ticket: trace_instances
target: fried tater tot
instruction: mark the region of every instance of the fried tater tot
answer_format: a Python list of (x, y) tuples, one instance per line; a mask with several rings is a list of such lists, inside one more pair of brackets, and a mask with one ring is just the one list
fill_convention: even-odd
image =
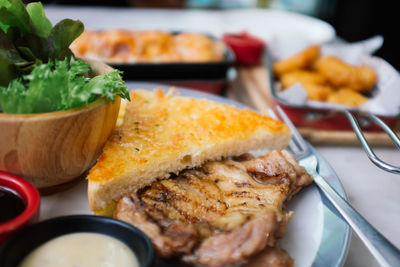
[(315, 64), (316, 69), (333, 85), (337, 87), (346, 87), (350, 88), (355, 91), (364, 92), (368, 92), (372, 90), (376, 83), (377, 79), (377, 75), (375, 71), (370, 67), (364, 66), (354, 66), (347, 63), (336, 57), (332, 56), (325, 56), (317, 60)]
[(277, 61), (273, 64), (273, 71), (275, 76), (279, 77), (283, 74), (297, 69), (303, 69), (311, 67), (319, 56), (320, 52), (320, 46), (316, 45), (313, 45), (298, 53), (288, 58), (283, 60)]
[(327, 101), (331, 103), (340, 104), (354, 107), (358, 107), (364, 104), (368, 99), (368, 98), (361, 94), (351, 89), (347, 88), (340, 88), (339, 90), (333, 93), (328, 96)]
[(310, 100), (321, 101), (326, 101), (327, 97), (333, 93), (335, 91), (334, 90), (331, 86), (327, 85), (323, 85), (311, 83), (302, 83), (302, 85), (307, 92), (309, 101)]
[(297, 82), (299, 82), (302, 84), (307, 84), (305, 83), (312, 84), (318, 84), (322, 85), (326, 84), (326, 80), (324, 76), (317, 72), (302, 70), (296, 70), (283, 74), (280, 79), (283, 88), (287, 88), (290, 87)]

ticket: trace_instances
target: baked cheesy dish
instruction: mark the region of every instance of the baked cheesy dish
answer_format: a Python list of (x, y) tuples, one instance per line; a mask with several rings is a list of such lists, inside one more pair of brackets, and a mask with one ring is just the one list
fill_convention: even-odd
[(111, 63), (155, 63), (178, 62), (210, 62), (223, 60), (226, 47), (222, 42), (213, 39), (205, 34), (193, 33), (177, 33), (177, 34), (159, 31), (130, 31), (118, 29), (98, 32), (94, 31), (85, 31), (72, 43), (71, 48), (75, 55), (79, 57), (95, 59)]
[[(200, 99), (195, 99), (166, 94), (160, 90), (154, 92), (137, 90), (130, 93), (132, 101), (127, 104), (123, 123), (108, 140), (97, 163), (89, 172), (88, 196), (91, 209), (98, 215), (107, 215), (129, 223), (141, 230), (150, 238), (157, 254), (165, 258), (178, 258), (190, 264), (208, 266), (293, 266), (293, 259), (276, 243), (285, 233), (287, 224), (294, 212), (285, 210), (285, 202), (303, 187), (311, 183), (312, 179), (285, 148), (290, 140), (290, 129), (283, 123), (252, 111)], [(272, 151), (262, 156), (256, 157), (246, 152), (257, 149), (266, 149)]]

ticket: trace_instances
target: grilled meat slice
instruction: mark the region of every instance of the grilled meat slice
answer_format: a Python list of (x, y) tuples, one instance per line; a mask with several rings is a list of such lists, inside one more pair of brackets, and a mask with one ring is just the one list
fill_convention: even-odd
[(265, 266), (284, 267), (288, 267), (293, 266), (293, 260), (288, 254), (286, 251), (278, 247), (268, 247), (263, 250), (263, 251), (251, 258), (251, 259), (248, 263), (243, 266), (246, 267), (256, 267)]
[(158, 255), (166, 258), (178, 255), (191, 253), (193, 247), (197, 244), (199, 240), (197, 231), (194, 229), (193, 225), (177, 220), (172, 220), (164, 219), (164, 232), (158, 224), (148, 218), (148, 216), (139, 204), (139, 200), (135, 194), (133, 194), (129, 197), (124, 197), (119, 202), (115, 218), (129, 223), (136, 227), (146, 234), (151, 240)]
[[(255, 158), (248, 155), (222, 161), (207, 163), (200, 168), (184, 171), (174, 178), (158, 181), (142, 191), (124, 198), (119, 201), (115, 217), (132, 224), (140, 229), (148, 235), (152, 241), (158, 254), (165, 257), (172, 256), (183, 256), (184, 260), (194, 263), (214, 266), (239, 265), (247, 261), (249, 257), (261, 251), (267, 246), (271, 247), (275, 246), (275, 239), (284, 236), (286, 225), (293, 213), (284, 211), (283, 203), (303, 186), (312, 182), (311, 178), (296, 162), (289, 152), (283, 151), (273, 151), (263, 156)], [(280, 255), (275, 255), (278, 260)]]
[(248, 222), (228, 232), (222, 232), (209, 237), (202, 242), (193, 255), (184, 258), (185, 261), (197, 263), (208, 266), (239, 265), (242, 263), (252, 255), (264, 249), (269, 242), (274, 243), (274, 233), (276, 230), (277, 225), (276, 220), (276, 213), (270, 211), (265, 214), (261, 214)]
[(264, 156), (242, 162), (247, 172), (255, 179), (263, 183), (278, 185), (286, 182), (285, 179), (291, 179), (286, 184), (291, 185), (287, 197), (289, 198), (304, 186), (309, 184), (312, 180), (309, 174), (307, 174), (304, 168), (299, 165), (291, 154), (285, 150), (279, 151), (281, 152), (276, 151), (269, 153)]
[(177, 177), (173, 179), (163, 180), (153, 183), (151, 187), (140, 194), (140, 198), (144, 203), (161, 211), (169, 218), (193, 223), (206, 222), (216, 228), (224, 230), (231, 230), (252, 218), (256, 215), (264, 213), (269, 210), (280, 212), (279, 222), (282, 218), (282, 203), (302, 186), (311, 182), (311, 178), (294, 160), (290, 153), (283, 151), (273, 151), (264, 156), (244, 161), (227, 160), (220, 162), (211, 162), (198, 169), (184, 171)]

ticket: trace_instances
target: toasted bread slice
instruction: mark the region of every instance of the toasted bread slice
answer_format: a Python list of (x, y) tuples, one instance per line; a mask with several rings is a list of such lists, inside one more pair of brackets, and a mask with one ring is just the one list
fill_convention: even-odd
[(160, 89), (154, 92), (141, 90), (131, 91), (131, 101), (127, 105), (124, 121), (121, 127), (115, 130), (107, 142), (96, 164), (90, 171), (88, 177), (88, 196), (91, 209), (98, 215), (111, 215), (117, 201), (125, 194), (136, 191), (151, 184), (158, 179), (168, 178), (171, 173), (177, 173), (184, 169), (202, 165), (205, 161), (216, 160), (229, 156), (236, 156), (255, 149), (282, 149), (286, 147), (290, 138), (290, 130), (285, 124), (281, 122), (247, 109), (239, 109), (232, 106), (217, 103), (206, 100), (175, 96), (168, 94), (164, 94)]

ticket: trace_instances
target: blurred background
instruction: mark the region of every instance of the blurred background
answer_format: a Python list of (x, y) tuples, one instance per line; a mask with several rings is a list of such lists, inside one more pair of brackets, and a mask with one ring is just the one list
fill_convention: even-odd
[(62, 5), (108, 6), (123, 6), (157, 8), (219, 9), (252, 8), (266, 8), (286, 10), (312, 16), (323, 20), (331, 24), (335, 29), (338, 37), (346, 41), (351, 42), (363, 40), (376, 35), (380, 35), (384, 37), (384, 45), (374, 54), (385, 59), (390, 63), (398, 70), (400, 70), (400, 54), (397, 49), (400, 47), (400, 39), (395, 36), (397, 32), (394, 28), (395, 24), (396, 12), (395, 1), (361, 0), (98, 0), (94, 1), (88, 0), (43, 0), (42, 2), (47, 4)]

